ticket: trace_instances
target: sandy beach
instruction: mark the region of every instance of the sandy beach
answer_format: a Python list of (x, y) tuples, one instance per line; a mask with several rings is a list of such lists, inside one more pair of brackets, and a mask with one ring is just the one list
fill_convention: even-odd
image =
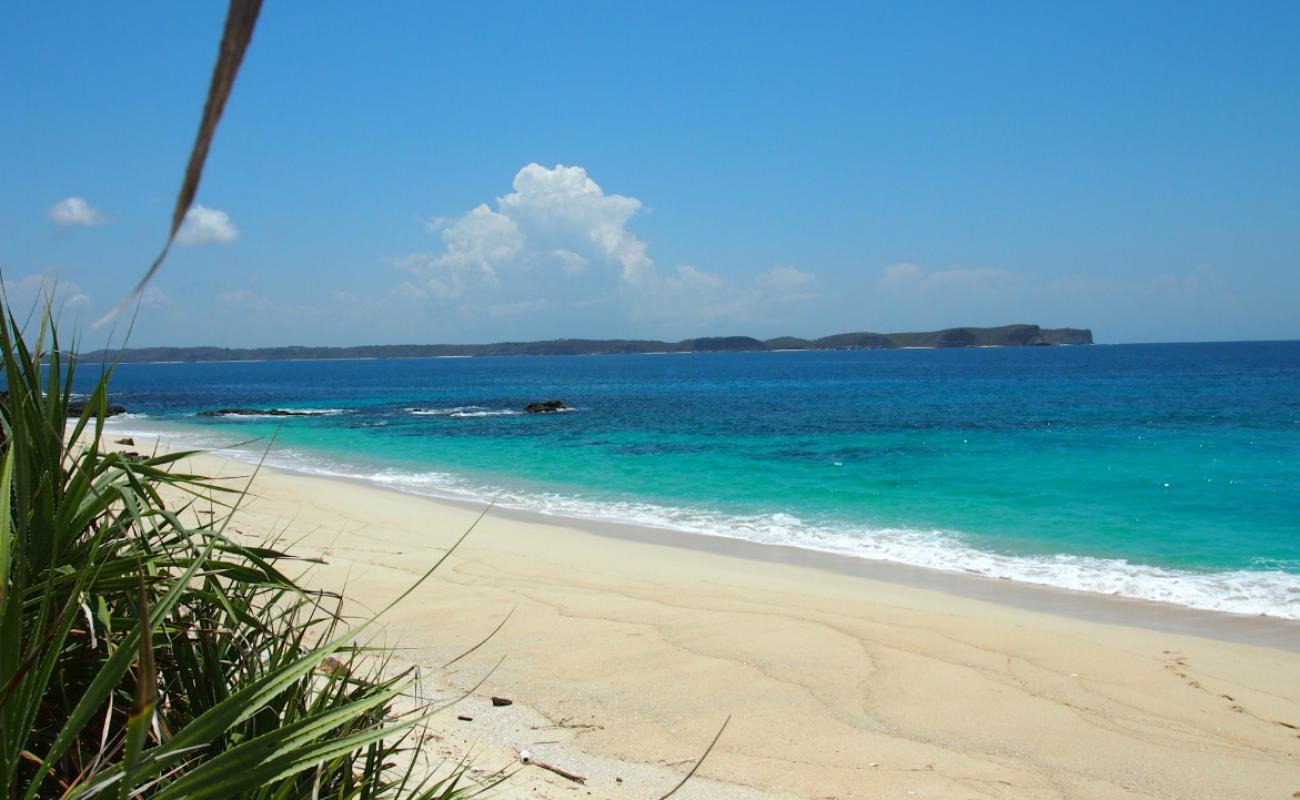
[[(484, 772), (515, 764), (515, 772), (496, 797), (658, 798), (681, 779), (729, 715), (732, 719), (713, 753), (677, 798), (1288, 798), (1300, 795), (1300, 625), (1042, 590), (996, 589), (952, 575), (895, 569), (880, 576), (764, 547), (651, 531), (623, 531), (495, 510), (488, 513), (444, 566), (383, 618), (382, 642), (399, 649), (399, 661), (419, 666), (429, 695), (446, 699), (483, 684), (437, 718), (429, 752), (450, 761), (468, 756)], [(307, 583), (344, 592), (359, 609), (378, 609), (410, 585), (471, 525), (481, 509), (348, 482), (263, 469), (230, 529), (255, 540), (274, 534), (293, 542), (294, 553), (326, 559), (308, 572)], [(251, 473), (247, 463), (202, 455), (186, 467), (231, 480)], [(520, 751), (588, 779), (585, 787), (517, 760)], [(442, 666), (486, 637), (509, 614), (509, 619), (490, 640), (449, 668)], [(491, 696), (513, 699), (511, 706), (493, 707)]]

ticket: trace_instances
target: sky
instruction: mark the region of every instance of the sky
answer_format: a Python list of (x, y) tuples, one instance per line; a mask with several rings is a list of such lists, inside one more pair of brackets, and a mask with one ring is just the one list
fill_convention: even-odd
[[(570, 337), (678, 339), (705, 335), (802, 336), (1028, 322), (1092, 328), (1098, 342), (1300, 339), (1300, 3), (1152, 3), (287, 3), (267, 3), (213, 146), (195, 206), (168, 261), (142, 299), (129, 344), (251, 346), (482, 342)], [(225, 12), (220, 2), (12, 4), (0, 24), (0, 272), (15, 308), (53, 289), (65, 323), (93, 347), (111, 332), (88, 326), (123, 297), (160, 249), (203, 102)]]

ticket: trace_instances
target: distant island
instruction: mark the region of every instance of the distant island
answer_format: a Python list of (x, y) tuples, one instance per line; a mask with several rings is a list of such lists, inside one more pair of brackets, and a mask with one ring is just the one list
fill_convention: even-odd
[(402, 358), (537, 355), (572, 355), (832, 350), (1087, 345), (1093, 343), (1091, 329), (1046, 329), (1029, 323), (986, 328), (962, 327), (926, 332), (894, 333), (859, 332), (836, 334), (812, 340), (789, 336), (763, 340), (742, 336), (692, 338), (677, 342), (617, 339), (607, 340), (576, 339), (482, 344), (377, 345), (344, 347), (311, 347), (295, 346), (260, 348), (181, 347), (132, 348), (119, 351), (97, 351), (81, 355), (86, 360), (116, 359), (123, 363)]

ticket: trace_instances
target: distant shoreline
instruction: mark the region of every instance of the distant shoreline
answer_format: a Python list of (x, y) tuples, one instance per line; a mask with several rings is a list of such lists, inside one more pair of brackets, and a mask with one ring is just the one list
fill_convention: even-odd
[(455, 358), (493, 356), (546, 355), (600, 355), (815, 351), (877, 349), (932, 349), (1082, 345), (1093, 344), (1092, 330), (1071, 328), (1050, 329), (1030, 324), (1016, 324), (996, 327), (963, 327), (923, 332), (884, 333), (862, 332), (836, 334), (812, 340), (786, 336), (763, 340), (746, 336), (706, 337), (676, 341), (613, 339), (570, 339), (482, 344), (378, 345), (345, 347), (313, 347), (293, 346), (260, 348), (178, 347), (128, 348), (118, 351), (100, 350), (80, 355), (86, 360), (110, 360), (122, 363), (167, 363), (393, 359), (398, 358)]

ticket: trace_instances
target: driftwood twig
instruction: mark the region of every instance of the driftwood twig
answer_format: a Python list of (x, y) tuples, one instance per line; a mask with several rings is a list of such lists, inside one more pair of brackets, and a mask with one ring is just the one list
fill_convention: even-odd
[(551, 772), (578, 784), (585, 785), (587, 779), (584, 777), (547, 763), (534, 759), (526, 750), (519, 753), (522, 764), (535, 766)]
[(712, 741), (695, 764), (683, 779), (668, 792), (660, 797), (659, 800), (666, 800), (675, 793), (691, 779), (715, 746), (731, 720), (731, 715), (728, 715)]

